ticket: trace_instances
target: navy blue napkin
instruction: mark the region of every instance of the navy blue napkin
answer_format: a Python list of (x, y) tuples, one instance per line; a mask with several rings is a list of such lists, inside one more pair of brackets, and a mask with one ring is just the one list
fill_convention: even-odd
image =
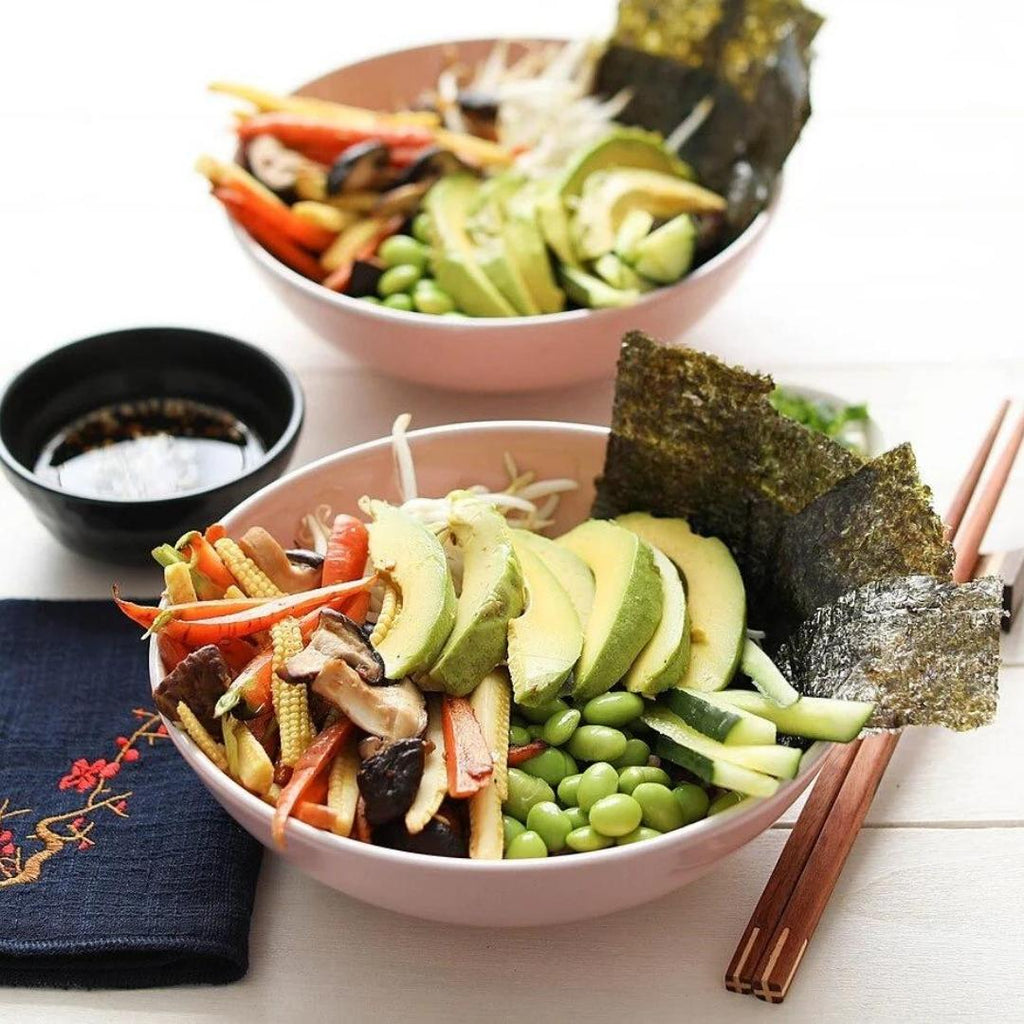
[(248, 964), (248, 931), (262, 848), (222, 811), (174, 749), (153, 706), (139, 628), (119, 614), (110, 602), (0, 600), (0, 984), (73, 988), (126, 988), (233, 981), (245, 975)]

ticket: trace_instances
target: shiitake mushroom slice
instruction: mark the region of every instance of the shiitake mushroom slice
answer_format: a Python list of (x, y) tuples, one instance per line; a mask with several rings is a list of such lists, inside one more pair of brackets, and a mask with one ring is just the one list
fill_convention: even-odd
[(326, 184), (326, 194), (331, 197), (353, 192), (374, 191), (386, 185), (389, 177), (390, 151), (384, 143), (374, 140), (368, 140), (348, 147), (340, 154), (328, 172)]

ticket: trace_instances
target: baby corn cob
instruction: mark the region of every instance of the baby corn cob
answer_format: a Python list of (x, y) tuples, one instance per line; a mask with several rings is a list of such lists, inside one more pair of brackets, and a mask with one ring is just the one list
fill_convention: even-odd
[(238, 544), (230, 538), (225, 537), (216, 541), (214, 547), (228, 569), (246, 595), (250, 597), (270, 597), (281, 596), (283, 593), (253, 560), (246, 556)]
[(352, 743), (347, 743), (334, 759), (329, 772), (328, 783), (327, 806), (336, 813), (332, 829), (337, 835), (350, 836), (355, 815), (359, 793), (357, 779), (360, 763), (357, 751)]
[(285, 681), (278, 675), (287, 660), (302, 650), (303, 642), (299, 622), (293, 618), (286, 618), (273, 625), (270, 630), (273, 645), (272, 666), (272, 701), (278, 722), (280, 741), (280, 760), (283, 765), (293, 767), (301, 754), (312, 741), (314, 731), (309, 711), (307, 686), (303, 683), (292, 684)]
[(369, 638), (371, 645), (376, 646), (386, 636), (400, 609), (399, 595), (396, 587), (386, 582), (380, 611), (372, 632)]
[(179, 701), (176, 709), (181, 723), (186, 732), (204, 754), (220, 769), (226, 772), (228, 768), (224, 747), (213, 738), (199, 721), (189, 706), (183, 701)]
[(226, 588), (223, 596), (227, 599), (238, 599), (243, 598), (246, 596), (242, 590), (238, 586), (234, 584)]
[(198, 598), (192, 581), (190, 568), (187, 562), (177, 561), (166, 566), (164, 572), (167, 596), (169, 604), (181, 604), (195, 602)]

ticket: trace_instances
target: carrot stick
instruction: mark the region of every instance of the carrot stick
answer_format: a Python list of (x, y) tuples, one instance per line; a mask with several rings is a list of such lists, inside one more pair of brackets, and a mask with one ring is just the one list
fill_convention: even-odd
[(338, 816), (336, 811), (321, 803), (304, 800), (295, 805), (292, 816), (299, 820), (316, 828), (327, 831), (333, 831)]
[(160, 619), (166, 618), (187, 621), (216, 618), (223, 616), (261, 607), (276, 599), (272, 598), (254, 598), (220, 599), (205, 601), (198, 601), (169, 606), (162, 608), (155, 606), (144, 606), (120, 598), (116, 584), (113, 588), (115, 603), (124, 614), (140, 625), (150, 629)]
[(337, 608), (354, 595), (372, 586), (377, 577), (371, 576), (360, 580), (271, 599), (258, 606), (233, 614), (215, 618), (192, 620), (172, 619), (159, 626), (159, 631), (192, 646), (215, 643), (230, 637), (248, 636), (267, 629), (285, 617), (301, 617), (310, 612)]
[(234, 220), (241, 226), (262, 246), (275, 257), (292, 269), (312, 280), (319, 282), (323, 277), (323, 271), (318, 262), (308, 253), (264, 219), (253, 214), (237, 198), (240, 193), (236, 190), (219, 188), (214, 190), (214, 194), (225, 206)]
[(237, 203), (242, 209), (266, 222), (267, 226), (272, 228), (307, 249), (319, 252), (327, 248), (333, 241), (337, 234), (311, 221), (304, 219), (296, 214), (287, 206), (270, 203), (258, 193), (242, 184), (233, 184), (226, 186), (221, 186), (214, 190), (218, 197), (222, 189), (229, 194), (231, 202)]
[(447, 770), (449, 795), (458, 799), (472, 796), (486, 785), (493, 773), (493, 762), (479, 723), (468, 700), (461, 697), (444, 696), (442, 704), (442, 726), (445, 743), (445, 757)]
[(210, 541), (197, 531), (192, 531), (183, 536), (174, 547), (187, 556), (194, 564), (194, 568), (222, 591), (235, 584), (234, 578), (226, 567)]
[(366, 563), (368, 552), (368, 531), (366, 525), (354, 516), (339, 513), (334, 519), (322, 571), (322, 582), (324, 586), (339, 582), (346, 582), (361, 576)]
[(168, 636), (160, 635), (158, 639), (158, 648), (165, 670), (170, 673), (191, 652), (188, 647)]
[(516, 767), (536, 756), (543, 752), (548, 746), (545, 742), (537, 740), (527, 744), (510, 748), (508, 752), (508, 765), (511, 767)]
[(223, 539), (227, 534), (226, 529), (222, 523), (213, 523), (204, 532), (204, 538), (210, 545), (215, 544), (217, 540)]
[(335, 155), (353, 144), (369, 140), (378, 140), (390, 146), (409, 147), (424, 147), (433, 143), (433, 134), (423, 127), (379, 123), (357, 126), (344, 125), (304, 115), (284, 113), (268, 113), (250, 117), (237, 126), (237, 134), (243, 141), (262, 134), (272, 135), (288, 147), (303, 152), (307, 146), (325, 152), (334, 151)]
[(294, 767), (291, 777), (280, 793), (273, 816), (271, 832), (276, 843), (283, 847), (285, 840), (285, 830), (287, 819), (295, 806), (311, 787), (317, 775), (327, 771), (335, 755), (354, 730), (354, 725), (347, 719), (342, 719), (323, 730), (300, 756)]

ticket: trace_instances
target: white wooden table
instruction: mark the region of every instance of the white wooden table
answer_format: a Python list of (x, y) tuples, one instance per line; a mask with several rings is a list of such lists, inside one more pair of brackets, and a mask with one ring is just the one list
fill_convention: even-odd
[[(735, 1020), (850, 1021), (1024, 1020), (1019, 976), (1024, 938), (1024, 639), (1019, 628), (1006, 644), (997, 724), (977, 734), (913, 733), (902, 742), (790, 998), (781, 1010), (724, 992), (721, 979), (726, 962), (787, 835), (788, 819), (757, 840), (708, 878), (653, 905), (595, 922), (540, 930), (489, 933), (406, 920), (347, 900), (266, 857), (252, 929), (252, 966), (246, 981), (229, 987), (127, 993), (2, 990), (0, 1012), (9, 1021), (303, 1020), (505, 1021)], [(219, 329), (259, 342), (294, 365), (306, 388), (310, 413), (295, 463), (383, 433), (398, 410), (413, 411), (417, 425), (502, 416), (607, 421), (610, 386), (553, 394), (484, 399), (427, 392), (374, 376), (346, 363), (264, 293), (189, 166), (197, 152), (226, 148), (227, 108), (201, 91), (206, 80), (231, 77), (282, 89), (355, 57), (421, 40), (503, 33), (575, 35), (610, 25), (613, 5), (585, 0), (355, 5), (182, 2), (170, 8), (123, 2), (22, 4), (5, 13), (0, 90), (3, 335), (0, 344), (0, 378), (60, 341), (119, 326), (171, 322)], [(1024, 28), (1020, 5), (983, 0), (965, 23), (961, 3), (865, 1), (821, 4), (832, 17), (820, 38), (814, 118), (789, 166), (784, 206), (756, 264), (728, 300), (693, 332), (690, 342), (800, 382), (868, 400), (889, 441), (910, 439), (943, 508), (1000, 396), (1024, 393), (1018, 275), (1024, 212), (1018, 165), (1006, 151), (1022, 115), (1016, 46)], [(0, 486), (0, 532), (6, 539), (0, 593), (27, 596), (106, 594), (112, 570), (57, 548), (6, 483)], [(990, 545), (1024, 545), (1024, 472), (1020, 466), (990, 534)], [(154, 588), (156, 576), (119, 572), (128, 592)]]

